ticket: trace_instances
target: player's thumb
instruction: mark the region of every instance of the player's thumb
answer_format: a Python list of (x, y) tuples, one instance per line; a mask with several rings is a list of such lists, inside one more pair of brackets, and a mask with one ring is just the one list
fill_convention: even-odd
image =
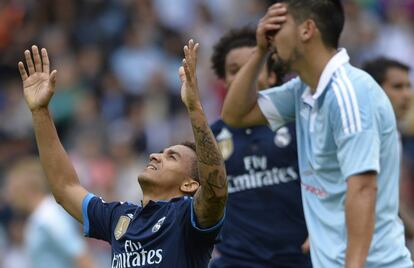
[(185, 82), (185, 71), (183, 66), (182, 65), (179, 69), (178, 73), (179, 75), (179, 79), (180, 77), (181, 82)]
[(50, 89), (54, 90), (53, 91), (55, 90), (56, 80), (57, 70), (53, 70), (50, 75), (49, 81), (49, 85)]

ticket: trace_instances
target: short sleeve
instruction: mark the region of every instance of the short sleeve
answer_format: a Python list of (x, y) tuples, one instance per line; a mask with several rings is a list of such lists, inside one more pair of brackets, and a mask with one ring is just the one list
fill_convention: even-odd
[(77, 227), (77, 223), (64, 211), (59, 207), (57, 207), (58, 211), (56, 214), (57, 218), (54, 218), (53, 222), (49, 222), (46, 230), (45, 231), (50, 238), (53, 242), (53, 245), (57, 247), (63, 254), (71, 258), (74, 258), (82, 255), (86, 248), (86, 244), (81, 235), (80, 231)]
[(85, 236), (94, 238), (106, 241), (111, 243), (112, 225), (118, 212), (121, 208), (121, 202), (115, 202), (107, 203), (103, 200), (90, 193), (84, 198), (82, 206), (83, 222), (83, 230)]
[(223, 224), (225, 216), (221, 219), (214, 225), (208, 228), (203, 228), (199, 226), (193, 205), (193, 199), (188, 197), (183, 205), (182, 210), (183, 208), (184, 217), (185, 235), (190, 242), (196, 243), (199, 245), (203, 245), (207, 247), (212, 246), (214, 244)]
[(353, 175), (369, 171), (380, 172), (380, 136), (376, 119), (375, 103), (370, 98), (368, 88), (364, 94), (356, 91), (350, 83), (346, 84), (339, 81), (334, 81), (332, 86), (334, 94), (331, 102), (329, 115), (335, 142), (337, 146), (337, 156), (341, 169), (342, 173), (346, 179)]
[(262, 112), (268, 121), (271, 128), (275, 130), (287, 123), (295, 120), (295, 91), (301, 88), (301, 82), (299, 78), (295, 78), (281, 86), (272, 88), (259, 92), (258, 100), (258, 104)]

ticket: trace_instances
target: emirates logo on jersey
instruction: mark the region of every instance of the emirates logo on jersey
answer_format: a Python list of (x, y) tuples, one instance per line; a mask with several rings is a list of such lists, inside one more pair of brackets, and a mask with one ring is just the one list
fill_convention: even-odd
[(167, 217), (161, 217), (163, 218), (159, 219), (157, 223), (153, 226), (152, 231), (154, 233), (158, 231), (160, 229), (166, 218)]

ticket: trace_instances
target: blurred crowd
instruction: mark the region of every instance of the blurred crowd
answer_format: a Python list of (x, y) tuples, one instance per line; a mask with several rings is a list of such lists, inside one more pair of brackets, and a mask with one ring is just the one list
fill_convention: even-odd
[[(182, 58), (182, 47), (190, 37), (201, 44), (198, 69), (198, 75), (203, 104), (210, 122), (218, 118), (224, 94), (222, 83), (216, 79), (211, 68), (210, 59), (213, 45), (223, 33), (234, 27), (249, 25), (255, 26), (273, 0), (107, 0), (0, 0), (0, 227), (0, 268), (30, 268), (30, 260), (25, 260), (23, 246), (25, 224), (29, 216), (11, 209), (5, 184), (11, 166), (22, 159), (32, 158), (37, 156), (31, 122), (31, 116), (22, 98), (22, 86), (17, 69), (17, 62), (23, 58), (23, 51), (34, 44), (47, 48), (53, 68), (58, 70), (57, 91), (50, 107), (61, 139), (73, 162), (82, 184), (90, 191), (109, 200), (139, 201), (142, 194), (137, 183), (137, 175), (145, 165), (150, 152), (158, 151), (168, 145), (192, 139), (190, 124), (180, 98), (180, 82), (177, 74)], [(344, 0), (347, 18), (341, 44), (348, 50), (353, 64), (359, 66), (366, 60), (382, 55), (402, 61), (414, 68), (414, 0)], [(407, 204), (414, 204), (414, 104), (410, 112), (400, 125), (404, 150), (402, 196)], [(98, 267), (110, 267), (110, 248), (95, 241), (87, 241)], [(414, 70), (411, 74), (414, 83)]]

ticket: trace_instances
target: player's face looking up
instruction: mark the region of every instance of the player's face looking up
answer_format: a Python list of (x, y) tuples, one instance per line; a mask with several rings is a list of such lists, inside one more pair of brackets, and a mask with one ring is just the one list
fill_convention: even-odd
[(410, 81), (408, 71), (394, 67), (390, 67), (386, 72), (384, 81), (382, 85), (391, 102), (398, 119), (402, 119), (407, 112), (410, 106), (410, 102), (413, 94), (413, 90), (412, 85)]
[(157, 192), (173, 192), (175, 191), (187, 194), (192, 194), (197, 190), (199, 185), (194, 176), (194, 165), (196, 165), (196, 153), (189, 148), (183, 145), (175, 145), (165, 149), (159, 153), (154, 153), (150, 155), (148, 164), (143, 171), (138, 177), (138, 180), (143, 190), (155, 187)]
[[(254, 53), (255, 47), (242, 47), (231, 49), (226, 56), (225, 63), (225, 77), (224, 81), (227, 89), (229, 88), (236, 75), (245, 63), (249, 60), (250, 56)], [(265, 89), (269, 87), (269, 77), (268, 72), (266, 66), (264, 66), (258, 77), (257, 86), (259, 90)]]

